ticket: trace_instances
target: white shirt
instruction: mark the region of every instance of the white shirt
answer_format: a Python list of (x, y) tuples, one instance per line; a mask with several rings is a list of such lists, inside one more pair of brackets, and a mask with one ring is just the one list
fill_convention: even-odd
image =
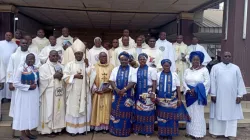
[[(129, 38), (129, 46), (135, 46), (136, 45), (135, 40), (130, 37)], [(122, 41), (122, 37), (118, 40), (119, 42), (119, 46), (120, 48), (123, 44)]]
[[(178, 88), (175, 87), (180, 86), (180, 80), (177, 73), (176, 72), (172, 72), (172, 91), (174, 91)], [(157, 90), (159, 90), (160, 78), (161, 72), (163, 71), (157, 73)], [(166, 89), (167, 83), (166, 85), (167, 81), (167, 75), (165, 75), (165, 79), (164, 83), (165, 81), (164, 88), (164, 92), (167, 92), (165, 91)]]
[(45, 47), (44, 47), (39, 55), (39, 59), (40, 59), (42, 64), (46, 63), (47, 60), (49, 56), (50, 51), (54, 50), (58, 52), (58, 53), (61, 58), (58, 60), (61, 61), (62, 60), (64, 49), (63, 50), (62, 46), (58, 45), (53, 46), (49, 45)]
[(163, 52), (163, 59), (167, 59), (171, 60), (172, 64), (171, 69), (171, 71), (175, 71), (176, 70), (175, 61), (175, 49), (173, 47), (172, 43), (171, 43), (165, 39), (166, 40), (162, 40), (158, 39), (156, 42), (156, 45), (155, 46), (160, 50)]
[[(157, 80), (157, 70), (154, 68), (148, 67), (148, 86), (152, 86), (153, 82), (151, 81), (156, 80)], [(137, 73), (139, 68), (134, 69), (136, 70), (136, 76), (137, 78)]]
[[(129, 71), (128, 82), (138, 83), (137, 82), (137, 75), (136, 77), (137, 72), (133, 67), (129, 67)], [(120, 66), (116, 67), (112, 70), (111, 76), (110, 74), (110, 79), (108, 80), (115, 82), (117, 85), (116, 80), (119, 68), (119, 67)]]

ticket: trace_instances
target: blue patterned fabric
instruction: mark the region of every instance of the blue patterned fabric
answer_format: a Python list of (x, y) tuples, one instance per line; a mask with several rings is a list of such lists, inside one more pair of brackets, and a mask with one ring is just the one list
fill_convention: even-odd
[(144, 93), (148, 93), (148, 67), (146, 64), (143, 68), (139, 67), (137, 73), (137, 82), (135, 95), (136, 105), (134, 115), (135, 121), (134, 119), (133, 129), (135, 133), (138, 133), (146, 135), (146, 134), (150, 135), (153, 134), (154, 130), (155, 114), (155, 109), (154, 104), (151, 100), (150, 98), (144, 99), (139, 96), (143, 94)]
[[(113, 97), (112, 101), (111, 114), (110, 119), (109, 130), (111, 134), (120, 137), (125, 137), (129, 136), (132, 130), (132, 118), (134, 102), (134, 96), (131, 91), (131, 89), (129, 89), (123, 97), (118, 95), (118, 92), (117, 94), (115, 90), (113, 93)], [(128, 85), (128, 81), (130, 68), (128, 65), (125, 69), (120, 66), (117, 75), (116, 81), (117, 85), (117, 88), (121, 90)]]
[(189, 94), (187, 92), (185, 96), (186, 102), (187, 107), (188, 107), (194, 103), (194, 102), (198, 100), (198, 104), (201, 105), (205, 105), (203, 106), (207, 105), (207, 100), (206, 91), (205, 87), (203, 83), (200, 83), (198, 84), (194, 87), (189, 85), (187, 86), (191, 89), (194, 89), (195, 95), (196, 96), (192, 96)]
[(179, 132), (178, 131), (178, 121), (190, 121), (190, 118), (187, 111), (183, 104), (182, 104), (178, 108), (177, 103), (177, 98), (176, 91), (172, 91), (172, 84), (173, 80), (172, 73), (170, 72), (166, 74), (163, 72), (161, 72), (159, 84), (159, 90), (157, 94), (157, 112), (156, 110), (158, 125), (158, 135), (161, 136), (177, 136)]

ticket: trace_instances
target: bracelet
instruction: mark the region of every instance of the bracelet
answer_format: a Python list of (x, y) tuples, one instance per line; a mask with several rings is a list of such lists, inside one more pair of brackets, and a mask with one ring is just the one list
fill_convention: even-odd
[(124, 88), (127, 92), (127, 88), (125, 87)]

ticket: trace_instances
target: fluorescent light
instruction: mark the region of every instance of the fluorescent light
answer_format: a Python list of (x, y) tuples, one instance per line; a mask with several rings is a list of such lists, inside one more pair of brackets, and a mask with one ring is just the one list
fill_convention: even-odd
[(13, 18), (17, 21), (18, 19), (18, 17)]

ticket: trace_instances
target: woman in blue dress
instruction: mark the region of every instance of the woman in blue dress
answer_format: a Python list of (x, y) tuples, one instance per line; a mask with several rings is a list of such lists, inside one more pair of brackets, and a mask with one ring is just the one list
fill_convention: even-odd
[(121, 52), (118, 57), (120, 61), (121, 65), (113, 69), (109, 80), (112, 87), (114, 91), (113, 92), (111, 111), (109, 130), (112, 135), (120, 137), (126, 137), (130, 135), (132, 130), (132, 122), (134, 103), (134, 94), (132, 90), (137, 80), (136, 77), (136, 73), (135, 69), (129, 66), (129, 54), (126, 52)]
[(157, 71), (155, 68), (148, 67), (146, 63), (148, 58), (147, 54), (143, 53), (141, 53), (138, 58), (138, 60), (140, 64), (139, 68), (136, 69), (137, 73), (137, 82), (135, 94), (135, 107), (134, 118), (133, 129), (135, 134), (142, 134), (147, 136), (145, 137), (148, 137), (154, 133), (155, 112), (155, 105), (154, 103), (156, 94), (155, 93), (156, 89)]
[(162, 68), (163, 66), (163, 71), (159, 72), (157, 75), (157, 97), (156, 102), (157, 106), (156, 110), (158, 125), (158, 135), (160, 140), (166, 139), (171, 140), (172, 140), (172, 136), (177, 136), (179, 132), (178, 130), (179, 128), (178, 121), (190, 121), (190, 118), (181, 100), (180, 85), (180, 81), (178, 76), (177, 73), (173, 72), (170, 71), (171, 63), (170, 59), (165, 59), (161, 61)]

